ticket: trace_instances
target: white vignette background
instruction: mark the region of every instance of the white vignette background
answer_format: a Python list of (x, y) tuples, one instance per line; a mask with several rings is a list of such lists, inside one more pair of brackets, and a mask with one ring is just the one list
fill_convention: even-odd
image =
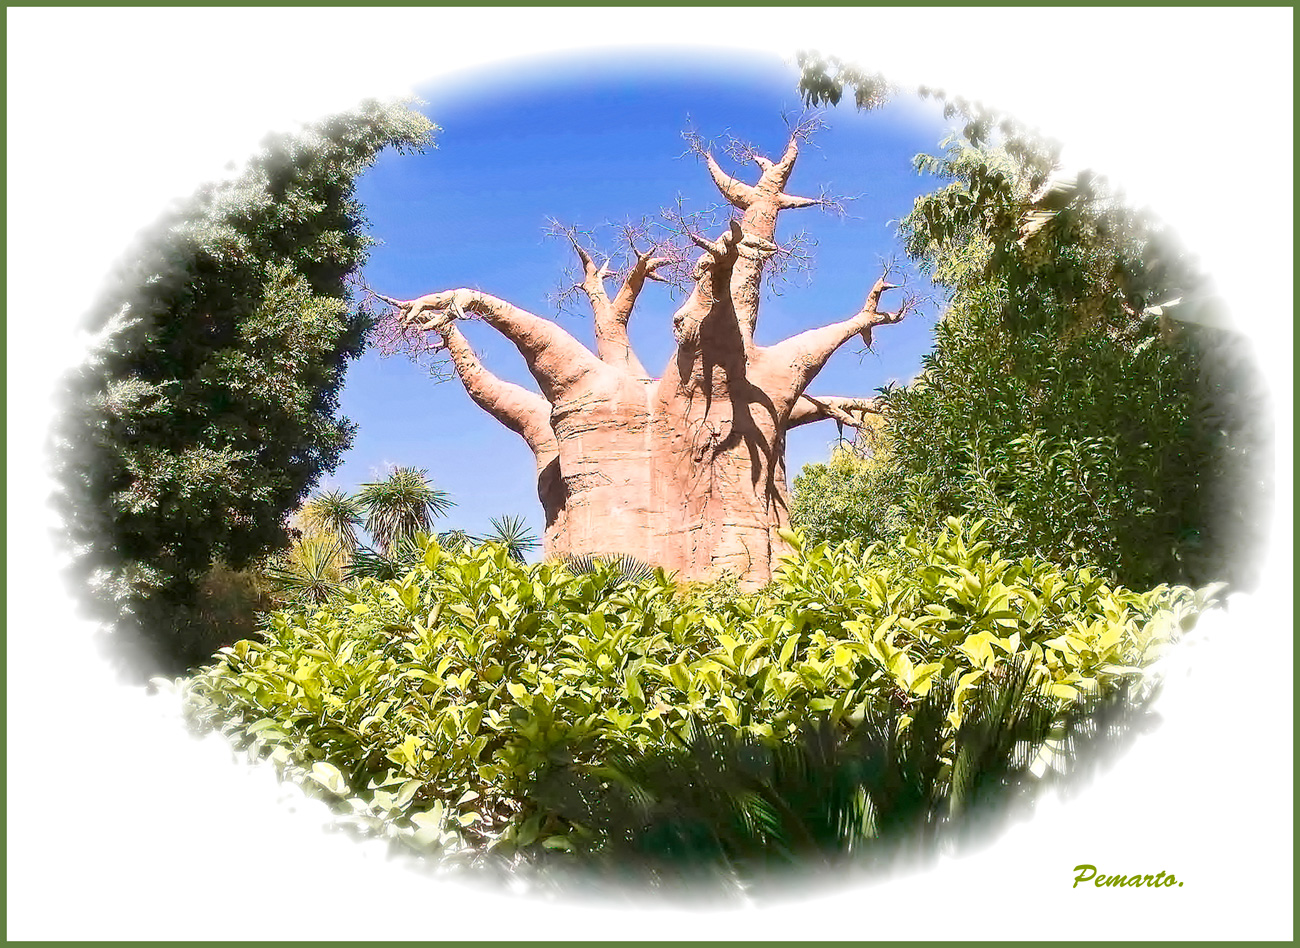
[[(1292, 404), (1292, 11), (1288, 9), (539, 9), (67, 9), (8, 9), (8, 538), (7, 747), (8, 937), (14, 939), (742, 939), (746, 940), (1292, 938), (1291, 408)], [(44, 457), (56, 379), (83, 351), (77, 328), (116, 256), (166, 205), (250, 154), (263, 134), (460, 69), (535, 54), (619, 45), (724, 45), (792, 57), (802, 47), (841, 55), (904, 83), (930, 83), (994, 105), (1065, 142), (1070, 165), (1101, 170), (1168, 221), (1213, 274), (1235, 317), (1259, 340), (1278, 415), (1276, 529), (1265, 588), (1204, 625), (1170, 681), (1163, 710), (1168, 722), (1074, 801), (1052, 802), (982, 851), (876, 885), (721, 911), (591, 902), (537, 902), (411, 874), (341, 836), (319, 833), (319, 813), (304, 805), (288, 816), (281, 790), (186, 737), (144, 697), (112, 683), (56, 574)], [(1165, 890), (1070, 888), (1074, 865), (1088, 861), (1104, 872), (1174, 872), (1187, 885)]]

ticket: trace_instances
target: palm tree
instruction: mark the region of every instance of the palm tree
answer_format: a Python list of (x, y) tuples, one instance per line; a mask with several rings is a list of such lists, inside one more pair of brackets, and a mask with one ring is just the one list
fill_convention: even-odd
[(392, 553), (403, 539), (413, 538), (419, 532), (432, 533), (432, 520), (446, 512), (454, 505), (448, 494), (432, 487), (426, 470), (409, 467), (396, 467), (384, 480), (362, 485), (355, 499), (366, 512), (365, 526), (379, 550), (385, 553)]
[(359, 545), (356, 529), (363, 524), (363, 508), (359, 500), (336, 489), (316, 494), (305, 503), (299, 512), (299, 521), (306, 533), (314, 533), (337, 539), (345, 552), (351, 555)]
[(518, 562), (523, 562), (526, 553), (538, 547), (539, 541), (536, 535), (531, 531), (522, 517), (508, 516), (490, 519), (493, 531), (481, 538), (483, 542), (497, 543), (505, 547), (511, 557)]
[(437, 542), (445, 551), (453, 553), (461, 552), (479, 541), (460, 527), (437, 534)]
[(382, 582), (399, 579), (423, 560), (428, 535), (421, 532), (414, 536), (399, 538), (386, 554), (362, 547), (358, 549), (344, 572), (344, 577), (348, 580), (374, 579)]

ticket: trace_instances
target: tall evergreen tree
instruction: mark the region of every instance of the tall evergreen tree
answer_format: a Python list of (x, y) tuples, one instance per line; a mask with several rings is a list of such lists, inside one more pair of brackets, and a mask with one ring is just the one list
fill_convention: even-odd
[(133, 657), (155, 668), (177, 670), (201, 660), (219, 645), (197, 620), (195, 597), (202, 577), (216, 559), (236, 569), (288, 543), (285, 520), (323, 473), (333, 470), (353, 437), (353, 424), (338, 414), (338, 398), (348, 362), (361, 352), (371, 316), (352, 297), (348, 280), (363, 265), (370, 242), (354, 182), (383, 149), (422, 150), (436, 128), (406, 105), (371, 102), (296, 133), (270, 136), (236, 179), (207, 187), (172, 212), (126, 256), (89, 321), (97, 337), (93, 353), (68, 381), (68, 410), (56, 438), (57, 473), (77, 581), (91, 586), (122, 639), (145, 647)]

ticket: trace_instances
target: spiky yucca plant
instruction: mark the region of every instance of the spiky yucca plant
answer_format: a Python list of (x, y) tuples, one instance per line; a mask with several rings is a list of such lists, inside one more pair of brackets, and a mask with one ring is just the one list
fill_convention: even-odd
[(476, 542), (475, 538), (463, 529), (458, 528), (437, 534), (437, 539), (439, 544), (445, 551), (455, 553), (463, 550), (472, 545)]
[(492, 531), (481, 538), (482, 542), (498, 543), (506, 548), (512, 558), (517, 562), (524, 562), (526, 554), (539, 546), (540, 542), (522, 517), (508, 515), (491, 519)]
[(317, 604), (323, 603), (342, 588), (344, 564), (347, 557), (341, 542), (337, 538), (321, 534), (312, 534), (299, 538), (288, 552), (277, 558), (266, 570), (266, 576), (278, 594), (291, 602)]
[(352, 560), (344, 572), (345, 578), (350, 581), (369, 578), (384, 582), (400, 579), (420, 562), (423, 556), (424, 547), (428, 540), (427, 534), (419, 532), (412, 537), (401, 537), (389, 551), (383, 552), (364, 547), (358, 548), (353, 555)]

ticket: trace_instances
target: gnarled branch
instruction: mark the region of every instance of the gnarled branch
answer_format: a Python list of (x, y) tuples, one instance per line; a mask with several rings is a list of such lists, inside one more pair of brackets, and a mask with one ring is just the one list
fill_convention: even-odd
[(558, 455), (558, 446), (550, 424), (551, 405), (545, 398), (520, 386), (501, 379), (487, 370), (472, 349), (448, 312), (422, 323), (423, 328), (438, 334), (466, 391), (474, 402), (508, 428), (521, 436), (535, 455), (539, 470)]
[(590, 382), (592, 374), (613, 371), (567, 332), (554, 323), (523, 310), (503, 300), (477, 290), (461, 288), (427, 295), (411, 301), (388, 301), (400, 308), (406, 321), (424, 320), (446, 313), (459, 319), (468, 313), (478, 316), (509, 339), (520, 352), (547, 400), (553, 404), (568, 397), (575, 388)]
[(871, 330), (876, 326), (897, 323), (903, 319), (909, 306), (906, 302), (895, 312), (880, 312), (879, 305), (881, 296), (888, 290), (897, 288), (897, 284), (889, 284), (883, 276), (875, 283), (858, 313), (847, 319), (803, 332), (762, 350), (763, 358), (775, 364), (778, 371), (788, 374), (784, 395), (793, 402), (821, 370), (834, 352), (855, 335), (860, 335), (868, 346), (871, 341)]
[(884, 397), (880, 396), (869, 398), (859, 398), (839, 396), (810, 396), (805, 393), (796, 400), (785, 425), (787, 429), (818, 421), (832, 419), (855, 428), (864, 427), (866, 414), (883, 414)]
[(673, 262), (671, 257), (657, 255), (654, 248), (646, 251), (640, 250), (630, 232), (625, 233), (634, 258), (620, 287), (611, 300), (603, 282), (612, 276), (608, 260), (598, 267), (590, 253), (569, 233), (569, 238), (582, 264), (584, 277), (579, 285), (590, 302), (594, 317), (597, 356), (607, 364), (624, 370), (635, 377), (646, 377), (647, 373), (631, 346), (627, 331), (627, 326), (637, 299), (646, 281), (660, 279), (654, 271)]
[(689, 239), (705, 251), (696, 263), (692, 273), (695, 285), (688, 297), (673, 316), (673, 331), (678, 344), (678, 354), (695, 351), (699, 346), (701, 329), (708, 317), (721, 305), (729, 303), (729, 295), (723, 289), (738, 257), (738, 246), (745, 236), (739, 224), (733, 220), (727, 233), (713, 241), (688, 231)]
[(711, 154), (705, 151), (704, 156), (707, 166), (715, 185), (723, 196), (734, 206), (742, 210), (747, 210), (757, 198), (757, 189), (726, 174), (721, 168)]
[(759, 179), (755, 185), (745, 184), (723, 170), (697, 135), (687, 135), (691, 147), (703, 157), (715, 185), (727, 201), (743, 211), (740, 226), (749, 241), (734, 269), (731, 287), (735, 318), (747, 362), (752, 359), (755, 351), (753, 338), (758, 315), (760, 285), (765, 262), (776, 252), (775, 233), (777, 216), (782, 210), (823, 204), (823, 198), (807, 198), (785, 193), (784, 189), (797, 159), (800, 140), (808, 137), (818, 123), (801, 123), (793, 130), (781, 159), (774, 162), (745, 145), (738, 154), (732, 149), (732, 157), (752, 160), (760, 169)]
[(812, 132), (810, 127), (801, 126), (792, 133), (781, 159), (774, 162), (754, 152), (749, 156), (759, 167), (761, 171), (757, 184), (749, 185), (727, 174), (698, 139), (692, 140), (692, 145), (703, 157), (716, 187), (727, 201), (744, 212), (742, 224), (744, 231), (770, 241), (774, 240), (776, 216), (780, 210), (818, 205), (824, 203), (823, 198), (809, 198), (788, 194), (784, 191), (798, 155), (798, 142)]

